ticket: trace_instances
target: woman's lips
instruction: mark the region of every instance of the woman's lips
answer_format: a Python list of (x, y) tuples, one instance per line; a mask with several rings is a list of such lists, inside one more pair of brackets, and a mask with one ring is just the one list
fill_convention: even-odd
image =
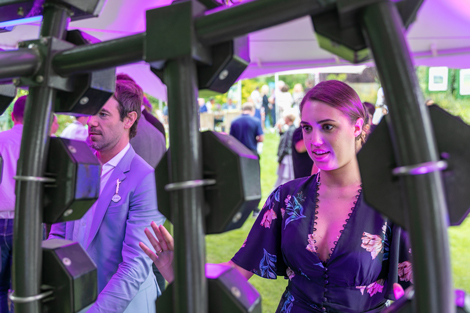
[(330, 152), (325, 150), (317, 149), (312, 151), (312, 154), (315, 160), (320, 161), (325, 159), (329, 156)]

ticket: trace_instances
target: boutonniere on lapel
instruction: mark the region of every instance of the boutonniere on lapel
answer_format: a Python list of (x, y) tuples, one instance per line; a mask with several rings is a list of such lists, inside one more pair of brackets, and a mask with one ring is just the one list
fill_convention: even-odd
[(116, 184), (116, 189), (115, 193), (112, 198), (112, 201), (116, 203), (120, 201), (121, 200), (121, 196), (117, 193), (119, 193), (119, 187), (121, 183), (121, 182), (118, 178)]

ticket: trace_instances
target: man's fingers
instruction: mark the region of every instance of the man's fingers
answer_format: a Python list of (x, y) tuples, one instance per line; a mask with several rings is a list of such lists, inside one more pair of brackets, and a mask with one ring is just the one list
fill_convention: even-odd
[(152, 233), (146, 227), (144, 231), (151, 244), (155, 250), (155, 251), (159, 251), (162, 250), (162, 249), (159, 243)]
[(172, 236), (171, 235), (163, 225), (162, 225), (159, 227), (165, 241), (167, 245), (169, 250), (173, 251), (174, 249), (174, 241)]
[[(166, 251), (167, 249), (168, 251), (168, 247), (160, 230), (158, 225), (154, 222), (153, 223), (152, 221), (151, 226), (155, 234), (162, 249)], [(158, 251), (160, 250), (155, 250)]]
[(142, 250), (151, 258), (154, 263), (157, 262), (158, 258), (158, 257), (152, 250), (147, 247), (144, 243), (140, 242), (139, 245)]

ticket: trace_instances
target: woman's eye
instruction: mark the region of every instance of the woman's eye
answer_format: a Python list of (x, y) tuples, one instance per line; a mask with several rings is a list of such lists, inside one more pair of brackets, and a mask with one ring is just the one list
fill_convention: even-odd
[(311, 130), (311, 126), (307, 125), (303, 125), (302, 127), (303, 131), (307, 132)]
[(334, 127), (333, 125), (329, 124), (324, 124), (323, 126), (322, 124), (322, 129), (325, 130), (329, 131), (333, 129)]

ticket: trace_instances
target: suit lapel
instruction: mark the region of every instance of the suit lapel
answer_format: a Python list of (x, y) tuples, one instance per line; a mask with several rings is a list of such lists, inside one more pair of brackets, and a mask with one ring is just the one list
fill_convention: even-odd
[[(96, 204), (95, 211), (90, 229), (86, 247), (87, 250), (97, 233), (116, 190), (117, 178), (122, 182), (126, 179), (126, 173), (130, 171), (130, 166), (133, 159), (135, 155), (135, 152), (131, 146), (124, 156), (114, 169), (112, 173), (102, 191)], [(121, 194), (122, 198), (124, 202), (125, 197)]]

